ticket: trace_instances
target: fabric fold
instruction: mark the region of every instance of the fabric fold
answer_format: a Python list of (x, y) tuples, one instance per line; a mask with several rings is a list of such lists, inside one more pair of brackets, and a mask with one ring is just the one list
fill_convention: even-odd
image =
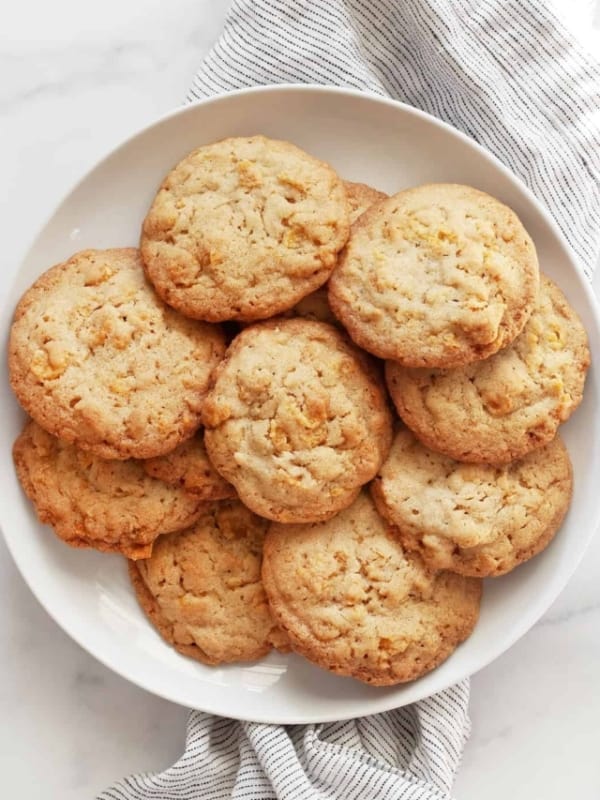
[(422, 702), (366, 718), (323, 724), (285, 726), (235, 721), (200, 712), (190, 712), (184, 755), (164, 773), (132, 776), (100, 794), (98, 800), (160, 800), (179, 798), (190, 800), (249, 800), (381, 800), (385, 798), (401, 798), (405, 800), (449, 800), (452, 784), (470, 729), (468, 714), (469, 682), (464, 681)]

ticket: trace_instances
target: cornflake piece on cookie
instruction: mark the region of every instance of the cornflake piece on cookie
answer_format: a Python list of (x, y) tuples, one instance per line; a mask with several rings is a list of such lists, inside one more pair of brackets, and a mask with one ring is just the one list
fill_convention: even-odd
[(10, 382), (21, 405), (46, 430), (103, 458), (149, 458), (173, 450), (179, 443), (193, 435), (200, 424), (200, 410), (212, 371), (225, 352), (224, 336), (219, 327), (186, 319), (164, 304), (146, 280), (137, 249), (86, 250), (45, 272), (23, 296), (16, 310), (9, 345)]
[(389, 455), (370, 488), (378, 510), (393, 526), (403, 546), (419, 553), (429, 566), (436, 569), (447, 569), (460, 574), (481, 577), (502, 575), (539, 553), (549, 544), (559, 527), (569, 506), (572, 492), (572, 469), (567, 451), (558, 437), (544, 447), (536, 450), (521, 460), (502, 466), (457, 462), (422, 445), (409, 430), (403, 429), (397, 433)]
[(538, 264), (534, 245), (514, 212), (492, 197), (469, 187), (452, 184), (431, 184), (403, 191), (371, 207), (353, 226), (349, 241), (329, 282), (329, 300), (333, 310), (358, 345), (381, 358), (392, 359), (411, 367), (453, 367), (486, 358), (511, 342), (522, 330), (533, 308), (538, 286)]
[(53, 437), (33, 422), (29, 422), (15, 442), (13, 453), (17, 474), (25, 492), (35, 506), (40, 521), (52, 526), (58, 537), (73, 547), (88, 547), (103, 551), (121, 552), (132, 559), (149, 557), (153, 543), (160, 534), (187, 527), (199, 516), (205, 505), (202, 500), (178, 487), (169, 486), (148, 476), (138, 461), (104, 460)]
[(582, 399), (585, 379), (590, 360), (586, 333), (579, 319), (556, 285), (543, 275), (536, 308), (522, 334), (508, 347), (486, 360), (460, 368), (445, 370), (407, 369), (394, 362), (386, 362), (386, 377), (390, 393), (400, 416), (424, 444), (457, 460), (479, 463), (505, 463), (521, 457), (552, 440), (560, 424), (568, 419)]
[(326, 324), (302, 319), (279, 319), (247, 327), (231, 344), (224, 360), (215, 373), (215, 383), (204, 405), (205, 442), (212, 464), (236, 489), (242, 501), (257, 514), (282, 522), (306, 522), (327, 519), (353, 501), (362, 485), (373, 478), (389, 449), (391, 438), (391, 418), (382, 385), (369, 360), (336, 329)]
[(354, 504), (327, 522), (309, 525), (271, 525), (265, 541), (263, 568), (263, 581), (273, 615), (288, 636), (293, 650), (334, 673), (353, 677), (374, 685), (391, 685), (416, 679), (443, 662), (472, 631), (478, 618), (482, 581), (448, 572), (435, 572), (426, 567), (418, 555), (405, 552), (385, 521), (379, 516), (368, 493), (361, 493)]
[(288, 649), (287, 637), (277, 626), (271, 615), (261, 580), (262, 551), (267, 522), (253, 514), (237, 500), (211, 504), (193, 526), (186, 530), (159, 539), (150, 558), (130, 563), (130, 576), (141, 607), (166, 641), (181, 653), (211, 665), (258, 659), (275, 647), (284, 651)]
[(289, 143), (257, 136), (246, 138), (231, 138), (198, 148), (183, 159), (164, 180), (144, 222), (140, 247), (148, 275), (164, 300), (187, 316), (210, 321), (236, 320), (249, 321), (271, 317), (291, 307), (326, 281), (349, 234), (348, 206), (343, 184), (331, 167)]

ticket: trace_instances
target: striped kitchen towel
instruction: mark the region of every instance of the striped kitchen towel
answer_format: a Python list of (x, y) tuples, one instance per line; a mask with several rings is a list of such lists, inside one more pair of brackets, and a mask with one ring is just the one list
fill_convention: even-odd
[(188, 97), (189, 101), (257, 84), (308, 82), (358, 88), (397, 99), (427, 112), (459, 128), (487, 148), (525, 182), (552, 213), (589, 276), (596, 262), (600, 248), (600, 69), (554, 17), (546, 0), (234, 0), (222, 35), (195, 75)]
[[(233, 0), (222, 35), (195, 75), (189, 101), (256, 84), (307, 82), (354, 87), (399, 99), (426, 111), (463, 130), (494, 153), (528, 185), (552, 213), (590, 277), (600, 251), (600, 65), (594, 64), (554, 17), (543, 0)], [(468, 680), (419, 703), (367, 718), (336, 723), (287, 727), (229, 720), (198, 712), (190, 712), (186, 749), (179, 761), (163, 773), (131, 776), (103, 792), (97, 800), (310, 800), (447, 800), (469, 730), (468, 705), (469, 685)]]

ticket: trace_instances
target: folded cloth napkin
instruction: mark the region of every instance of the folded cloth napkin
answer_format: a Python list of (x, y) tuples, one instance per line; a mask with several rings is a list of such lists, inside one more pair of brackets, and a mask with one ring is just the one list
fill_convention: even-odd
[[(189, 101), (256, 84), (312, 82), (353, 87), (402, 100), (449, 122), (483, 144), (517, 174), (550, 209), (589, 277), (600, 253), (600, 65), (593, 63), (546, 6), (544, 0), (289, 0), (233, 0), (222, 35), (195, 75)], [(413, 705), (363, 719), (318, 725), (282, 726), (240, 722), (191, 711), (185, 752), (178, 762), (163, 773), (131, 776), (103, 792), (97, 800), (219, 800), (229, 798), (252, 800), (447, 800), (470, 727), (468, 715), (469, 682), (464, 682)]]

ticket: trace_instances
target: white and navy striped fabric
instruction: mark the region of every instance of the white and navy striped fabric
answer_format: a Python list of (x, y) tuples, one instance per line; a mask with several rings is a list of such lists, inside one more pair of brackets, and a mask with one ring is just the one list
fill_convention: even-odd
[[(234, 0), (221, 37), (195, 75), (188, 101), (256, 84), (304, 82), (349, 86), (400, 99), (453, 124), (487, 147), (521, 178), (550, 209), (589, 276), (597, 262), (600, 249), (600, 66), (592, 62), (551, 14), (543, 0)], [(163, 773), (132, 776), (101, 793), (100, 800), (447, 800), (470, 727), (468, 712), (469, 682), (465, 681), (415, 705), (363, 719), (328, 724), (287, 727), (234, 721), (191, 711), (185, 752), (179, 761)]]
[(193, 100), (256, 84), (307, 82), (352, 87), (390, 96), (423, 110), (459, 128), (491, 151), (525, 182), (548, 207), (589, 275), (595, 264), (600, 243), (600, 65), (592, 61), (548, 9), (549, 0), (234, 0), (221, 37), (197, 72), (187, 99)]
[(276, 800), (432, 800), (449, 800), (453, 780), (470, 728), (467, 710), (469, 693), (468, 680), (414, 705), (358, 720), (317, 725), (281, 726), (234, 721), (198, 712), (190, 713), (185, 753), (177, 763), (161, 774), (132, 776), (102, 793), (97, 800)]

